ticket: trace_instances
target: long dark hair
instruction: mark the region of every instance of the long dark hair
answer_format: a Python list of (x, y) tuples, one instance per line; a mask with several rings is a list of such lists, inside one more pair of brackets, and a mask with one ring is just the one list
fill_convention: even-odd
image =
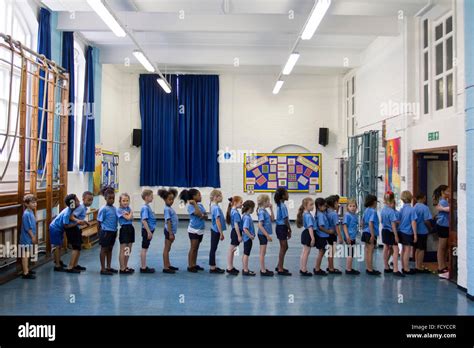
[(442, 196), (442, 192), (447, 190), (448, 188), (448, 186), (446, 185), (440, 185), (434, 190), (433, 195), (433, 200), (438, 201), (439, 201), (440, 197)]
[(326, 200), (326, 199), (320, 197), (315, 200), (315, 204), (318, 212), (320, 207), (325, 205), (327, 203)]
[(335, 195), (331, 195), (325, 199), (326, 203), (330, 208), (334, 209), (336, 204), (339, 200), (339, 196)]
[(287, 189), (284, 187), (278, 187), (275, 192), (274, 195), (274, 200), (278, 207), (281, 203), (283, 199), (283, 198), (287, 193)]
[(242, 209), (242, 213), (244, 214), (251, 210), (255, 208), (255, 202), (254, 202), (251, 200), (246, 200), (243, 204)]
[(180, 194), (179, 195), (179, 199), (186, 203), (190, 200), (193, 200), (196, 195), (200, 193), (200, 191), (196, 189), (193, 188), (188, 190), (186, 189), (182, 190)]

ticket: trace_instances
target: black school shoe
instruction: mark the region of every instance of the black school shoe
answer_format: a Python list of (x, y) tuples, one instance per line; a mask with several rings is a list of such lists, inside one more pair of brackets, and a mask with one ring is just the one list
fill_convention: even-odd
[(67, 270), (64, 268), (59, 266), (55, 266), (54, 269), (55, 272), (64, 272)]
[[(284, 268), (283, 267), (283, 272), (289, 273), (289, 270)], [(275, 272), (279, 272), (278, 267), (275, 267)]]
[(86, 271), (86, 267), (80, 266), (81, 265), (77, 265), (73, 268), (80, 271)]
[(343, 273), (338, 269), (336, 267), (335, 269), (331, 271), (328, 267), (326, 270), (329, 274), (332, 274), (339, 275)]
[(373, 271), (366, 270), (366, 273), (369, 275), (376, 276), (381, 275), (381, 272), (377, 270), (371, 270)]
[(107, 271), (109, 271), (113, 273), (118, 273), (118, 270), (117, 270), (113, 268), (108, 268)]
[(193, 273), (197, 273), (198, 271), (196, 267), (187, 267), (187, 271)]
[(310, 277), (312, 277), (312, 274), (310, 272), (306, 271), (304, 271), (300, 270), (299, 272), (301, 276)]
[(327, 276), (327, 273), (324, 271), (320, 269), (318, 272), (316, 269), (313, 269), (313, 273), (314, 275), (323, 276)]
[(384, 273), (393, 273), (393, 269), (389, 268), (390, 269), (384, 269)]
[(415, 272), (421, 274), (426, 274), (431, 273), (431, 271), (427, 269), (415, 269)]
[(265, 272), (260, 271), (260, 274), (261, 276), (270, 277), (274, 276), (274, 272), (270, 271), (267, 268)]
[(128, 275), (133, 274), (133, 273), (130, 269), (126, 268), (127, 269), (121, 270), (120, 269), (119, 274), (123, 274)]
[(345, 274), (350, 275), (360, 275), (360, 271), (352, 269), (350, 270), (345, 270)]
[(242, 275), (245, 276), (254, 276), (256, 275), (255, 272), (248, 270), (250, 271), (242, 271)]
[(231, 269), (232, 270), (227, 269), (226, 271), (229, 275), (233, 275), (237, 276), (239, 274), (239, 270), (238, 270), (235, 268)]
[(398, 277), (405, 277), (405, 274), (404, 274), (399, 271), (397, 272), (393, 272), (393, 276)]
[(73, 268), (71, 269), (67, 269), (65, 270), (67, 274), (68, 273), (80, 274), (81, 272), (80, 270)]
[(140, 268), (140, 273), (144, 273), (148, 274), (155, 273), (155, 269), (153, 268), (149, 268), (148, 266), (145, 268)]
[(180, 269), (177, 267), (171, 266), (168, 268), (174, 271), (178, 271)]
[(35, 275), (36, 273), (37, 272), (33, 270), (29, 270), (29, 274)]
[(195, 266), (196, 270), (200, 271), (204, 271), (204, 268), (200, 267), (202, 266), (197, 265)]
[(287, 270), (285, 270), (281, 272), (279, 271), (277, 271), (277, 274), (281, 276), (292, 276), (292, 273)]
[(402, 273), (405, 275), (415, 275), (416, 273), (417, 272), (413, 269), (411, 269), (408, 271), (403, 270)]
[(176, 273), (175, 270), (174, 270), (170, 268), (166, 269), (163, 269), (163, 273), (170, 274), (174, 274)]
[(22, 275), (22, 279), (36, 279), (36, 276), (34, 274), (28, 273), (29, 274), (24, 274)]
[(62, 261), (60, 261), (60, 267), (66, 268), (64, 267), (68, 266)]
[(216, 269), (210, 269), (209, 273), (210, 272), (212, 274), (222, 274), (226, 272), (224, 270), (219, 268), (219, 267), (214, 268)]
[(100, 275), (111, 275), (109, 276), (113, 275), (113, 273), (107, 270), (103, 270), (105, 271), (100, 271)]

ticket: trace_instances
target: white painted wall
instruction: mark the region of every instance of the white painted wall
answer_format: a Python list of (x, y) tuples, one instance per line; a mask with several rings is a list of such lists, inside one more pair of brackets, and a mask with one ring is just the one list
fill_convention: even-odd
[[(220, 74), (220, 148), (232, 150), (252, 150), (260, 152), (271, 152), (278, 147), (289, 144), (302, 146), (313, 152), (321, 152), (323, 160), (323, 197), (335, 193), (338, 186), (336, 173), (337, 169), (337, 147), (336, 130), (339, 123), (339, 101), (340, 78), (336, 76), (291, 76), (277, 97), (271, 94), (275, 78), (274, 74), (232, 74), (227, 72)], [(104, 65), (103, 72), (101, 138), (103, 149), (120, 152), (119, 174), (120, 178), (120, 191), (131, 193), (134, 210), (138, 210), (142, 204), (140, 196), (142, 189), (139, 185), (140, 163), (140, 150), (131, 146), (131, 134), (133, 128), (140, 128), (138, 74), (125, 72), (113, 65)], [(243, 163), (221, 163), (221, 188), (225, 198), (235, 194), (245, 196), (243, 192)], [(318, 145), (318, 127), (327, 127), (331, 130), (330, 143), (326, 148)], [(294, 199), (294, 203), (290, 210), (290, 216), (294, 218), (301, 201), (308, 194), (291, 194), (289, 199)], [(162, 200), (155, 197), (154, 210), (161, 215), (163, 206)], [(206, 206), (209, 201), (206, 195), (211, 189), (201, 189), (204, 196), (203, 202)], [(185, 214), (185, 210), (176, 204), (177, 212)], [(292, 106), (295, 113), (289, 114)], [(247, 198), (257, 199), (256, 195)], [(125, 162), (127, 155), (130, 160)]]

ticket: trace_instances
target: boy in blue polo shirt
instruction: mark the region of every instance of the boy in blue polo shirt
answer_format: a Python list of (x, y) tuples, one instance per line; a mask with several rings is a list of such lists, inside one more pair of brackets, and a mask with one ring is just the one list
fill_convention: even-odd
[(99, 223), (99, 243), (101, 247), (100, 256), (101, 269), (100, 274), (103, 275), (112, 275), (119, 272), (117, 270), (112, 268), (111, 264), (113, 247), (116, 241), (118, 225), (118, 220), (116, 208), (114, 205), (115, 199), (115, 191), (111, 188), (106, 188), (104, 191), (104, 196), (106, 204), (100, 208), (97, 220)]
[(140, 213), (140, 217), (142, 224), (142, 241), (141, 260), (141, 264), (140, 273), (154, 273), (156, 269), (147, 267), (146, 255), (151, 242), (156, 225), (156, 218), (154, 213), (150, 205), (153, 200), (153, 191), (146, 189), (142, 191), (142, 199), (144, 200), (144, 204), (141, 209)]
[(416, 197), (417, 202), (414, 207), (414, 210), (417, 216), (417, 241), (415, 244), (415, 273), (429, 273), (431, 272), (423, 267), (424, 254), (427, 246), (427, 240), (428, 234), (432, 227), (431, 225), (432, 215), (429, 208), (426, 204), (426, 195), (420, 192)]
[(31, 194), (26, 194), (23, 201), (26, 209), (23, 214), (21, 227), (20, 242), (20, 246), (22, 249), (22, 268), (23, 272), (22, 277), (24, 279), (36, 279), (35, 272), (29, 269), (29, 262), (30, 252), (34, 244), (38, 244), (36, 226), (35, 210), (37, 205), (37, 201), (35, 196)]
[(243, 269), (242, 274), (245, 276), (255, 276), (255, 272), (249, 270), (248, 264), (250, 253), (252, 248), (253, 240), (255, 237), (255, 232), (253, 220), (251, 215), (254, 211), (255, 207), (255, 202), (248, 200), (243, 203), (242, 210), (242, 217), (243, 235), (244, 248), (243, 263)]
[(417, 242), (417, 215), (414, 209), (411, 204), (413, 199), (413, 197), (410, 191), (403, 191), (401, 195), (401, 199), (404, 204), (400, 211), (399, 215), (400, 219), (399, 230), (399, 236), (400, 242), (403, 246), (402, 253), (402, 266), (404, 274), (415, 274), (415, 271), (410, 269), (409, 264), (409, 259), (412, 252), (412, 248), (413, 244)]
[(367, 274), (376, 276), (381, 274), (381, 272), (377, 270), (373, 269), (373, 252), (375, 247), (377, 243), (377, 239), (379, 234), (379, 218), (377, 212), (377, 197), (373, 195), (369, 194), (366, 197), (364, 206), (366, 208), (363, 215), (363, 231), (361, 241), (365, 242), (365, 249), (366, 271)]

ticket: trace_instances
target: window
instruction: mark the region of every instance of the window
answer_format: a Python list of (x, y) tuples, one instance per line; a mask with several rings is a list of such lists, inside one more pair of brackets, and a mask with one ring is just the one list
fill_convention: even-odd
[(355, 76), (351, 76), (344, 80), (345, 88), (344, 87), (345, 103), (345, 112), (346, 132), (348, 137), (353, 136), (355, 132), (355, 115), (356, 111), (355, 106), (355, 93), (356, 89), (355, 80)]
[(74, 120), (74, 167), (74, 171), (80, 171), (80, 162), (82, 150), (83, 149), (82, 142), (83, 107), (85, 79), (85, 65), (86, 63), (84, 53), (78, 42), (74, 40), (74, 73), (75, 81)]

